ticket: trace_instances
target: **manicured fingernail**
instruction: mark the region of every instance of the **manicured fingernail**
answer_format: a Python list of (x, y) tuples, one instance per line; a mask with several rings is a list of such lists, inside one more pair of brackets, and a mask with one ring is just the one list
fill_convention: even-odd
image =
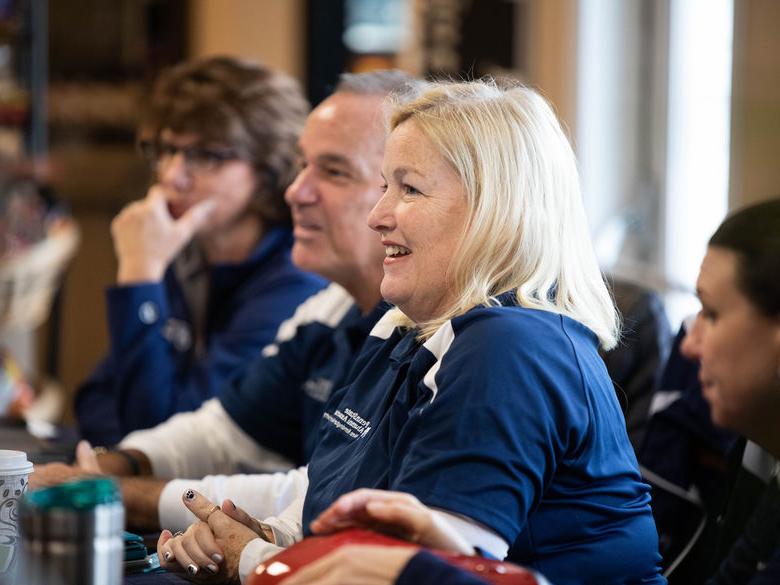
[(164, 560), (167, 561), (171, 560), (172, 556), (173, 556), (171, 552), (165, 552), (164, 555)]
[(190, 575), (194, 576), (198, 574), (199, 569), (198, 568), (195, 564), (189, 564), (187, 567), (187, 571)]
[(213, 564), (208, 564), (210, 565), (207, 565), (208, 570), (214, 574), (216, 574), (218, 571), (219, 570), (217, 566)]
[(194, 490), (190, 489), (189, 489), (185, 491), (184, 498), (189, 501), (193, 500), (196, 496)]
[(216, 553), (211, 556), (215, 563), (220, 563), (224, 560), (223, 559), (222, 555)]

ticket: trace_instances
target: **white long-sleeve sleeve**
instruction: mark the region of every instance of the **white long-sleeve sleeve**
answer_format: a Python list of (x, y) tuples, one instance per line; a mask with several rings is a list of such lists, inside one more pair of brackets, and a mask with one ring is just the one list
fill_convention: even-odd
[(433, 511), (441, 518), (470, 545), (483, 551), (498, 559), (502, 559), (506, 557), (509, 548), (507, 542), (494, 531), (475, 521), (467, 517), (454, 514), (438, 508)]
[[(242, 551), (239, 564), (239, 574), (241, 582), (244, 583), (258, 565), (287, 547), (301, 540), (303, 536), (302, 514), (306, 491), (304, 490), (293, 499), (289, 503), (278, 515), (266, 518), (264, 522), (271, 527), (274, 536), (275, 544), (273, 545), (260, 539), (252, 540)], [(308, 484), (308, 477), (305, 482)]]
[(248, 543), (244, 548), (241, 555), (239, 565), (239, 577), (242, 584), (246, 583), (258, 565), (267, 559), (284, 550), (284, 548), (268, 542), (260, 538), (256, 538)]
[(300, 499), (301, 507), (308, 485), (308, 479), (305, 466), (285, 473), (263, 474), (256, 475), (208, 476), (200, 480), (173, 480), (167, 483), (161, 495), (158, 510), (161, 526), (173, 531), (184, 530), (197, 519), (184, 505), (181, 498), (185, 490), (194, 488), (214, 503), (220, 504), (227, 497), (252, 516), (261, 520), (279, 517), (289, 518), (290, 511), (284, 515), (290, 504)]
[[(275, 546), (260, 539), (252, 540), (243, 550), (240, 558), (239, 571), (241, 582), (245, 582), (257, 566), (282, 550), (301, 540), (303, 535), (302, 515), (308, 479), (305, 475), (305, 483), (302, 475), (297, 476), (295, 490), (286, 490), (285, 495), (290, 498), (286, 508), (274, 516), (266, 518), (264, 522), (271, 527), (274, 535)], [(490, 553), (497, 558), (505, 558), (509, 547), (501, 537), (491, 530), (469, 518), (457, 515), (441, 510), (434, 510), (442, 522), (449, 525), (451, 530), (459, 533), (467, 543), (474, 547)], [(298, 474), (305, 473), (305, 468), (295, 470)]]
[(234, 422), (216, 398), (206, 402), (196, 411), (178, 414), (156, 427), (131, 433), (118, 446), (123, 449), (137, 449), (149, 457), (154, 475), (161, 478), (199, 478), (210, 474), (253, 473), (269, 473), (288, 470), (293, 466), (286, 458), (259, 445)]

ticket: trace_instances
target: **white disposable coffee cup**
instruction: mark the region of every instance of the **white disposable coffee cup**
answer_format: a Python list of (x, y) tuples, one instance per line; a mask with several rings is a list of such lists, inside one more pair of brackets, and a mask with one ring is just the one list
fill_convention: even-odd
[(19, 552), (20, 544), (18, 506), (21, 499), (28, 487), (28, 478), (33, 469), (33, 464), (27, 460), (25, 452), (0, 449), (0, 577), (12, 570)]

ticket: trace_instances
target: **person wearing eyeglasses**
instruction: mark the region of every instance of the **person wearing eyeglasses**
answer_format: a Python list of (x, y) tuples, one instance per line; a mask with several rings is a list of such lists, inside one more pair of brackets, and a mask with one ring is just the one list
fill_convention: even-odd
[(304, 300), (324, 286), (325, 280), (295, 268), (290, 257), (291, 242), (290, 213), (282, 196), (297, 172), (297, 141), (309, 108), (297, 83), (285, 75), (257, 65), (226, 57), (213, 57), (177, 65), (163, 72), (154, 86), (139, 128), (139, 149), (151, 164), (154, 180), (145, 197), (126, 206), (112, 222), (111, 231), (118, 264), (117, 283), (106, 292), (110, 346), (107, 356), (79, 389), (75, 406), (81, 436), (99, 445), (113, 445), (130, 431), (154, 426), (178, 412), (191, 410), (217, 394), (223, 383), (272, 341), (279, 325)]

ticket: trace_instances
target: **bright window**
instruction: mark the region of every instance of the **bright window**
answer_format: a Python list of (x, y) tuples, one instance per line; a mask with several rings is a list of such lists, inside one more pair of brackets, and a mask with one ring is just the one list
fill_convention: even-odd
[[(707, 241), (727, 213), (728, 200), (730, 144), (733, 0), (676, 0), (670, 3), (668, 129), (664, 225), (664, 266), (667, 279), (689, 290), (693, 289)], [(671, 292), (668, 299), (670, 316), (678, 318), (697, 309), (697, 303), (688, 295)]]
[(686, 314), (698, 309), (693, 292), (706, 241), (723, 218), (728, 207), (733, 10), (733, 0), (624, 0), (580, 0), (578, 7), (577, 117), (575, 142), (581, 166), (585, 200), (600, 260), (605, 270), (662, 291), (666, 295), (668, 314), (674, 328)]

